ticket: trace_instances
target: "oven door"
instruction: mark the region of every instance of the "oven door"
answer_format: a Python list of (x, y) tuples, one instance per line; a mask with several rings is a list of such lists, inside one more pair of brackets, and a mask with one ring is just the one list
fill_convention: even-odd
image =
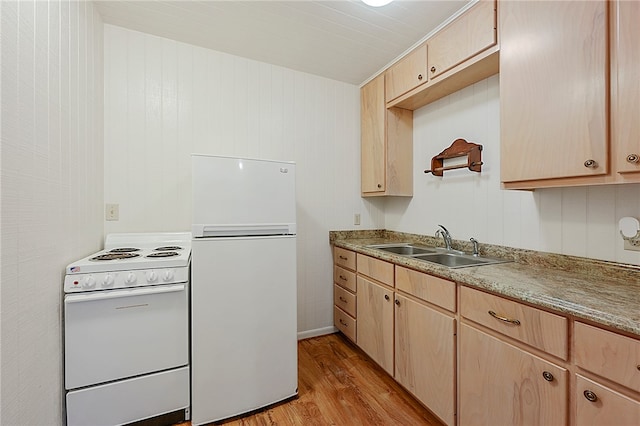
[(66, 295), (64, 300), (65, 310), (65, 386), (67, 390), (187, 365), (188, 361), (188, 289), (186, 283), (129, 289), (99, 291), (81, 294)]

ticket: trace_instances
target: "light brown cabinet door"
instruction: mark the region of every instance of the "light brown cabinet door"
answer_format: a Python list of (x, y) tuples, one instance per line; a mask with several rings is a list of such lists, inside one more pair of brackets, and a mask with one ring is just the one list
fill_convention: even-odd
[(408, 390), (435, 414), (448, 425), (455, 425), (455, 319), (396, 293), (395, 300), (395, 379)]
[(619, 173), (625, 173), (640, 172), (640, 1), (616, 1), (614, 5), (614, 15), (617, 28), (614, 24), (613, 45), (613, 55), (614, 66), (612, 70), (612, 107), (613, 143), (615, 147), (614, 168)]
[(386, 112), (384, 96), (384, 76), (381, 75), (362, 87), (361, 92), (361, 189), (363, 193), (385, 192), (386, 144), (385, 134), (386, 122)]
[(607, 57), (608, 5), (605, 0), (589, 1), (511, 1), (499, 2), (500, 46), (501, 173), (502, 182), (510, 182), (543, 179), (602, 175), (608, 173), (608, 61)]
[(393, 292), (358, 275), (357, 282), (357, 312), (358, 316), (357, 327), (357, 345), (387, 372), (392, 375), (394, 362), (393, 355), (394, 347), (393, 343), (394, 335), (393, 319), (394, 313)]
[(424, 83), (427, 81), (427, 45), (422, 45), (412, 51), (391, 67), (385, 73), (385, 100), (388, 102)]
[(488, 48), (496, 44), (497, 35), (496, 26), (496, 2), (491, 0), (482, 0), (428, 40), (428, 76), (432, 79)]
[(607, 425), (616, 426), (636, 426), (640, 424), (640, 402), (627, 397), (615, 391), (579, 375), (576, 375), (576, 419), (575, 424), (582, 426), (603, 426)]
[(459, 424), (467, 426), (478, 425), (563, 425), (567, 423), (568, 374), (566, 370), (540, 358), (467, 325), (462, 323), (460, 332), (459, 397)]

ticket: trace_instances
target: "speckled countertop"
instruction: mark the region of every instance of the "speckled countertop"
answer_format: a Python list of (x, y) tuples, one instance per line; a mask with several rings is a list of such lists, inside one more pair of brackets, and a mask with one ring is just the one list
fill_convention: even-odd
[[(600, 324), (640, 336), (640, 267), (590, 259), (524, 250), (498, 246), (480, 245), (480, 255), (490, 257), (512, 260), (514, 262), (455, 269), (366, 247), (370, 245), (398, 242), (407, 242), (431, 246), (442, 246), (441, 240), (432, 237), (381, 230), (368, 231), (330, 231), (330, 244), (454, 281), (469, 286), (485, 290)], [(470, 242), (454, 241), (453, 248), (471, 252)]]

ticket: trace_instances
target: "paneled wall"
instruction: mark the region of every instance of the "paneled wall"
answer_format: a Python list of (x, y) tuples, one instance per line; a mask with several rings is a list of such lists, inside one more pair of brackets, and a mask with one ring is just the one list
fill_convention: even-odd
[[(533, 191), (506, 191), (500, 189), (500, 169), (499, 76), (494, 76), (453, 94), (414, 112), (414, 197), (409, 200), (399, 198), (387, 201), (385, 213), (386, 227), (398, 231), (433, 235), (439, 223), (448, 228), (454, 239), (468, 239), (474, 236), (479, 242), (635, 264), (640, 264), (640, 252), (625, 251), (617, 226), (619, 219), (625, 216), (640, 217), (640, 185), (597, 186), (573, 188), (544, 189)], [(452, 143), (458, 137), (483, 145), (483, 166), (481, 175), (464, 169), (446, 172), (442, 178), (422, 173), (430, 166), (430, 159)], [(533, 158), (528, 161), (545, 161)]]
[(1, 336), (1, 382), (0, 425), (63, 425), (63, 402), (62, 285), (66, 264), (101, 248), (103, 233), (103, 56), (102, 21), (90, 2), (64, 1), (0, 1), (1, 27), (0, 183), (1, 281), (0, 296)]
[(183, 231), (191, 227), (191, 184), (190, 153), (198, 153), (297, 161), (298, 279), (298, 330), (303, 333), (332, 326), (331, 252), (328, 243), (328, 230), (353, 228), (353, 213), (362, 214), (362, 229), (383, 226), (382, 203), (362, 201), (359, 195), (359, 89), (355, 86), (307, 74), (105, 24), (105, 202), (120, 204), (120, 221), (105, 222), (105, 232)]

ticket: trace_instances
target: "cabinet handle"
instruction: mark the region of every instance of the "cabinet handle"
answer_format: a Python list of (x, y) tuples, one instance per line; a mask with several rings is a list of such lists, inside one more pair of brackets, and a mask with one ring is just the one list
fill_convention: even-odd
[(436, 67), (434, 66), (432, 66), (430, 70), (433, 74), (434, 73), (436, 72)]
[(348, 258), (341, 255), (338, 257), (343, 260), (348, 260)]
[(347, 278), (341, 275), (338, 277), (342, 280), (346, 281), (347, 279)]
[(417, 78), (420, 82), (423, 78), (422, 74), (418, 74)]
[(346, 327), (348, 327), (348, 324), (346, 322), (345, 323), (341, 317), (339, 320), (340, 324)]
[(585, 390), (583, 393), (586, 399), (591, 402), (596, 402), (598, 399), (597, 395), (593, 392), (589, 390)]
[(488, 311), (488, 314), (497, 319), (501, 321), (513, 324), (518, 326), (521, 324), (519, 320), (515, 319), (512, 319), (501, 316), (497, 314), (493, 311)]
[(382, 188), (382, 184), (377, 184), (377, 188)]
[(389, 301), (390, 299), (389, 295), (384, 294), (386, 295), (384, 295), (385, 300)]
[(598, 167), (598, 163), (596, 161), (592, 159), (589, 159), (585, 161), (584, 164), (585, 167), (594, 169)]
[(401, 305), (400, 301), (397, 299), (396, 298), (395, 303), (398, 307), (399, 306)]
[(542, 375), (545, 380), (550, 382), (554, 380), (554, 378), (553, 374), (547, 371), (543, 371)]
[(626, 160), (630, 163), (638, 163), (639, 160), (640, 162), (640, 157), (636, 154), (631, 154), (627, 156)]
[(347, 303), (347, 300), (341, 296), (339, 297), (340, 301), (342, 301), (343, 303)]
[(640, 364), (636, 366), (637, 370), (640, 371)]

